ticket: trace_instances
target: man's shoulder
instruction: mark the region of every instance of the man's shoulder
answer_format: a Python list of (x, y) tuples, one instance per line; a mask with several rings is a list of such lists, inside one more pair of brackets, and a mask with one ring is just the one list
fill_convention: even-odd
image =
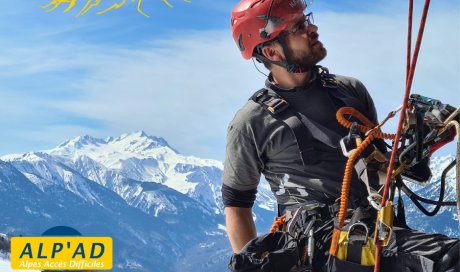
[(336, 81), (340, 84), (341, 84), (355, 88), (360, 88), (364, 87), (363, 83), (358, 79), (354, 77), (341, 75), (334, 74)]
[(337, 86), (343, 91), (347, 94), (356, 97), (360, 99), (364, 99), (368, 96), (368, 92), (364, 84), (358, 79), (354, 77), (335, 74), (333, 75), (337, 83)]
[(318, 74), (321, 81), (321, 85), (325, 86), (327, 85), (334, 86), (338, 86), (340, 89), (353, 96), (361, 96), (367, 93), (366, 87), (364, 85), (360, 80), (354, 77), (341, 75), (340, 74), (330, 73), (328, 68), (318, 65)]
[(242, 130), (245, 128), (264, 123), (271, 117), (267, 111), (263, 106), (256, 102), (251, 99), (249, 99), (236, 113), (233, 119), (230, 123), (230, 127), (231, 126), (237, 129)]

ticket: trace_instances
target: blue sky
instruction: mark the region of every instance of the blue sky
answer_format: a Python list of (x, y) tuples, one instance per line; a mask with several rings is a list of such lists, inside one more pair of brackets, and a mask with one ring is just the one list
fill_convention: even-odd
[[(75, 7), (65, 14), (66, 2), (50, 13), (39, 7), (48, 4), (50, 0), (30, 0), (5, 3), (0, 12), (0, 53), (0, 98), (3, 103), (0, 109), (0, 155), (53, 148), (65, 140), (86, 134), (102, 138), (140, 130), (162, 137), (183, 154), (222, 160), (224, 156), (226, 127), (236, 111), (263, 83), (264, 77), (254, 69), (252, 62), (243, 60), (232, 40), (229, 25), (229, 12), (238, 1), (193, 0), (189, 3), (181, 0), (168, 1), (175, 7), (170, 8), (161, 1), (142, 1), (142, 10), (151, 17), (147, 18), (136, 11), (137, 2), (127, 1), (122, 8), (99, 15), (95, 13), (119, 1), (101, 0), (100, 8), (96, 7), (83, 16), (75, 17), (88, 0), (77, 0)], [(383, 118), (388, 112), (401, 104), (404, 88), (407, 1), (338, 1), (316, 0), (312, 6), (321, 39), (328, 50), (328, 57), (321, 63), (335, 73), (357, 77), (365, 84), (374, 98), (379, 114)], [(460, 4), (458, 0), (432, 1), (412, 91), (435, 98), (460, 107)], [(414, 37), (417, 30), (422, 1), (415, 0)], [(383, 129), (390, 132), (394, 130), (396, 119)]]

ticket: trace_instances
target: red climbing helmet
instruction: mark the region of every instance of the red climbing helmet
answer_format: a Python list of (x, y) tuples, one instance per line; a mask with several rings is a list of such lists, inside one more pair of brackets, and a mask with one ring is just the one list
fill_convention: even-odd
[(233, 37), (242, 54), (245, 59), (251, 59), (255, 48), (260, 44), (276, 39), (282, 31), (289, 27), (303, 16), (303, 12), (307, 6), (306, 0), (242, 0), (233, 8), (231, 16), (231, 24)]

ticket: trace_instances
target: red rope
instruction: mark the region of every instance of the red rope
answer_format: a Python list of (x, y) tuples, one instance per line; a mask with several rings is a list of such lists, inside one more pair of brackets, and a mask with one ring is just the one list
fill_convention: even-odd
[[(420, 48), (424, 30), (429, 7), (430, 0), (425, 0), (425, 3), (420, 23), (419, 30), (412, 60), (406, 80), (406, 86), (402, 109), (400, 115), (399, 122), (394, 141), (386, 177), (384, 190), (382, 198), (381, 207), (385, 207), (387, 203), (392, 174), (394, 169), (394, 165), (398, 148), (398, 146), (401, 135), (402, 126), (404, 122), (406, 112), (408, 105), (408, 100), (410, 93), (411, 88), (416, 66), (418, 55)], [(382, 248), (381, 241), (377, 239), (376, 240), (375, 263), (374, 272), (380, 272), (380, 257)], [(411, 18), (411, 11), (409, 11), (409, 15)], [(411, 6), (411, 3), (408, 4)]]
[(409, 9), (408, 24), (408, 28), (407, 47), (406, 68), (406, 84), (408, 79), (409, 76), (411, 59), (411, 51), (412, 31), (412, 27), (413, 7), (413, 0), (409, 0)]

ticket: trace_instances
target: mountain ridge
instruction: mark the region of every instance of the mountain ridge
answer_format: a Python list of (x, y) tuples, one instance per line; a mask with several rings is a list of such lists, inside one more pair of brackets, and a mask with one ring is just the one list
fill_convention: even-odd
[[(4, 211), (4, 223), (0, 222), (0, 232), (11, 232), (30, 236), (34, 228), (45, 228), (57, 223), (73, 225), (78, 230), (80, 223), (83, 235), (107, 233), (114, 236), (115, 241), (124, 247), (133, 247), (132, 253), (125, 249), (116, 253), (120, 261), (114, 266), (121, 271), (152, 271), (151, 267), (159, 266), (161, 271), (224, 271), (231, 252), (226, 234), (221, 191), (223, 162), (178, 154), (163, 138), (149, 135), (141, 130), (119, 136), (100, 139), (85, 135), (66, 141), (50, 150), (0, 156), (0, 191), (9, 195), (5, 203), (0, 203), (0, 210)], [(258, 196), (253, 209), (257, 227), (261, 234), (267, 231), (275, 215), (276, 201), (266, 182), (262, 181), (258, 189)], [(432, 232), (440, 232), (441, 222), (448, 225), (441, 232), (455, 236), (460, 236), (454, 217), (454, 208), (449, 207), (441, 209), (439, 217), (445, 221), (426, 224), (426, 218), (417, 215), (412, 204), (407, 203), (407, 210), (414, 214), (408, 218), (409, 226), (421, 226)], [(433, 159), (432, 164), (435, 168), (433, 180), (424, 187), (410, 186), (416, 191), (435, 199), (439, 184), (440, 171), (453, 156)], [(446, 196), (452, 198), (455, 172), (448, 173)], [(110, 222), (116, 229), (108, 228), (100, 223), (100, 219)], [(159, 259), (153, 262), (145, 258), (145, 252)], [(77, 215), (74, 221), (63, 211)], [(20, 218), (33, 223), (25, 227)], [(12, 206), (13, 211), (19, 218), (6, 212)]]

